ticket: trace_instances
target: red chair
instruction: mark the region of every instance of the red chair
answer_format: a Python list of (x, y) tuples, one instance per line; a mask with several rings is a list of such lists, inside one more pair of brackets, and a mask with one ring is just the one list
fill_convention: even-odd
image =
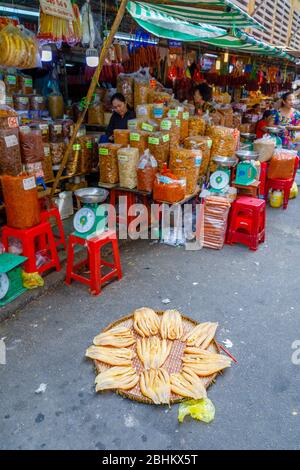
[(229, 227), (227, 235), (227, 244), (241, 243), (249, 247), (253, 251), (257, 250), (259, 243), (265, 242), (266, 211), (266, 202), (257, 198), (242, 196), (235, 201), (232, 206), (229, 221)]
[[(91, 239), (84, 239), (72, 234), (69, 238), (67, 265), (66, 284), (70, 285), (73, 279), (83, 283), (89, 286), (90, 290), (93, 295), (99, 295), (101, 292), (101, 285), (115, 277), (122, 280), (122, 273), (117, 239), (115, 231), (109, 230), (98, 236)], [(88, 256), (85, 260), (74, 265), (74, 247), (77, 245), (87, 247)], [(113, 250), (114, 263), (109, 263), (101, 259), (101, 248), (111, 243)], [(82, 275), (75, 273), (82, 267), (87, 266), (90, 272), (90, 277), (88, 278)], [(111, 268), (111, 271), (107, 274), (103, 276), (101, 274), (101, 268), (105, 266)]]
[(290, 192), (294, 182), (296, 174), (299, 164), (299, 158), (298, 155), (295, 159), (294, 173), (292, 178), (288, 179), (267, 179), (265, 191), (265, 198), (266, 202), (268, 200), (268, 196), (270, 189), (275, 190), (279, 190), (284, 192), (284, 194), (283, 209), (287, 209), (288, 204), (289, 200)]
[(66, 251), (67, 247), (66, 242), (64, 231), (64, 230), (61, 218), (59, 211), (57, 207), (50, 208), (52, 209), (42, 211), (41, 214), (41, 218), (42, 222), (48, 222), (51, 218), (55, 218), (56, 219), (56, 223), (58, 227), (59, 233), (59, 237), (55, 237), (56, 242), (55, 243), (57, 247), (61, 245), (63, 246)]
[[(29, 259), (25, 263), (25, 271), (28, 273), (33, 273), (37, 272), (40, 274), (49, 269), (54, 268), (59, 272), (61, 269), (56, 247), (55, 242), (50, 223), (48, 222), (43, 222), (31, 228), (22, 230), (4, 226), (2, 230), (2, 242), (6, 251), (8, 251), (9, 243), (8, 241), (9, 237), (14, 237), (21, 241), (23, 250), (22, 254)], [(50, 258), (49, 262), (37, 268), (36, 261), (36, 252), (38, 251), (35, 246), (41, 247), (41, 238), (43, 241), (43, 249), (49, 253)]]

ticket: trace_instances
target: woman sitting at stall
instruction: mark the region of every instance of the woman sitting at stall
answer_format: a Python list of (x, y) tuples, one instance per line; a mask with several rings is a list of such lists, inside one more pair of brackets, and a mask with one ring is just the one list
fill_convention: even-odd
[(135, 119), (136, 115), (134, 111), (129, 107), (124, 96), (120, 93), (117, 93), (112, 96), (111, 101), (112, 106), (113, 110), (113, 113), (106, 131), (106, 138), (111, 141), (113, 140), (113, 134), (115, 129), (120, 129), (124, 130), (128, 128), (128, 120)]
[(293, 148), (295, 144), (296, 131), (300, 131), (300, 115), (299, 111), (295, 110), (294, 107), (295, 98), (293, 92), (288, 92), (283, 95), (281, 104), (280, 108), (276, 112), (274, 121), (276, 125), (283, 126), (284, 128), (282, 140), (283, 146)]
[(256, 137), (259, 139), (263, 137), (267, 132), (266, 127), (270, 127), (274, 125), (274, 111), (268, 110), (266, 111), (265, 111), (261, 120), (257, 122), (256, 129)]
[(214, 107), (212, 103), (212, 89), (207, 83), (203, 83), (199, 85), (194, 89), (194, 102), (196, 110), (196, 114), (200, 114), (200, 115), (208, 111), (209, 112), (213, 112), (215, 111)]

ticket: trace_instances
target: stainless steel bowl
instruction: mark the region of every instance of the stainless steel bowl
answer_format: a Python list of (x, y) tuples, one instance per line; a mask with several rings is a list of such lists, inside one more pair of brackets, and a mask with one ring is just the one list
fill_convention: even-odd
[(222, 167), (233, 167), (236, 163), (237, 165), (238, 161), (237, 158), (233, 157), (227, 157), (219, 156), (215, 156), (214, 158), (213, 156), (213, 161)]
[(109, 192), (107, 190), (100, 188), (81, 188), (83, 189), (76, 190), (74, 193), (77, 198), (83, 203), (91, 203), (89, 204), (96, 203), (101, 203), (105, 201), (108, 196)]
[(258, 160), (259, 156), (259, 153), (257, 152), (246, 150), (240, 150), (236, 152), (236, 155), (240, 161), (245, 161)]
[(278, 127), (266, 127), (266, 131), (272, 134), (280, 134), (282, 131), (283, 130)]
[(255, 140), (256, 138), (256, 134), (248, 133), (241, 133), (240, 136), (241, 138), (251, 140)]

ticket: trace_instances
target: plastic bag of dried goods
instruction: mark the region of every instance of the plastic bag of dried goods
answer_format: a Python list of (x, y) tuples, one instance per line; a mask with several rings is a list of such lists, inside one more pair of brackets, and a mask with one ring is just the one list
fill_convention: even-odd
[(150, 152), (148, 148), (142, 156), (139, 161), (137, 169), (137, 190), (143, 191), (152, 192), (156, 174), (158, 170), (158, 166), (157, 162), (154, 157)]
[(295, 167), (295, 160), (297, 156), (297, 152), (292, 150), (280, 149), (276, 149), (270, 163), (268, 171), (268, 179), (288, 179), (293, 178)]

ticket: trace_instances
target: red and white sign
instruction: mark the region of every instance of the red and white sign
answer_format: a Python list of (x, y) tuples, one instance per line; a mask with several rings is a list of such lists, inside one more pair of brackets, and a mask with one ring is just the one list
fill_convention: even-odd
[(68, 20), (72, 21), (74, 18), (74, 14), (72, 6), (70, 0), (40, 0), (40, 4), (42, 12), (49, 15), (59, 17)]

